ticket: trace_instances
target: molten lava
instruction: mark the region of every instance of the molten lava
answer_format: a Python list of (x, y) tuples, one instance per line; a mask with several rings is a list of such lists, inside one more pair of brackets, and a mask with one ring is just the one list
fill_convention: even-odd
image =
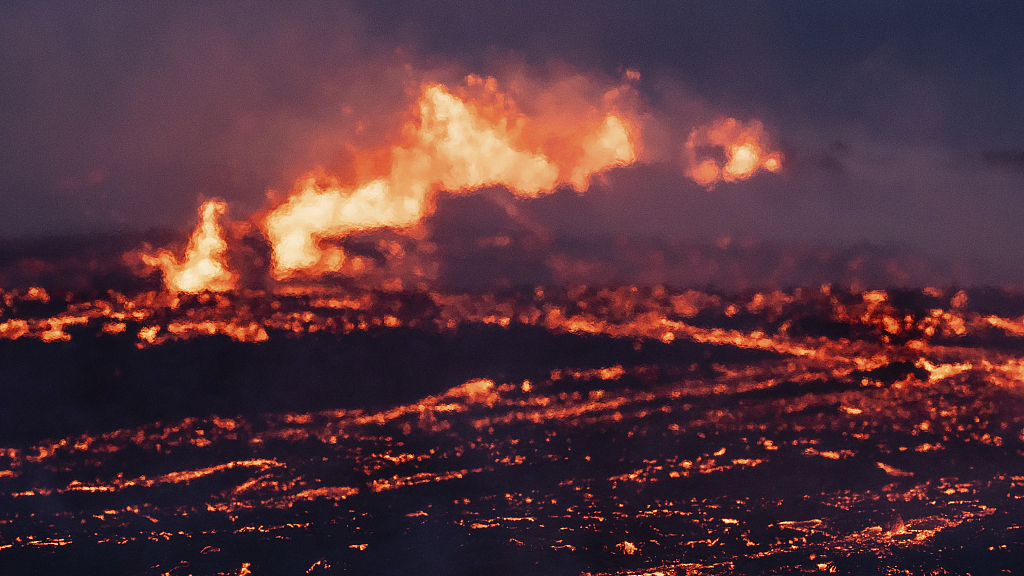
[(212, 200), (203, 204), (199, 211), (201, 221), (191, 237), (183, 261), (179, 262), (174, 254), (166, 250), (160, 250), (155, 254), (142, 254), (143, 261), (148, 265), (158, 267), (163, 271), (165, 284), (170, 293), (198, 293), (204, 291), (220, 292), (233, 290), (239, 277), (228, 268), (226, 258), (228, 246), (217, 219), (226, 212), (226, 203)]
[[(343, 237), (357, 231), (386, 227), (400, 229), (414, 226), (433, 211), (433, 197), (440, 189), (452, 192), (468, 191), (488, 186), (503, 186), (520, 197), (536, 197), (566, 183), (583, 192), (587, 188), (592, 175), (615, 166), (631, 164), (636, 159), (631, 123), (613, 111), (606, 112), (598, 124), (577, 129), (577, 140), (545, 138), (552, 131), (543, 126), (535, 126), (517, 110), (511, 99), (498, 91), (496, 80), (469, 76), (468, 87), (482, 93), (481, 98), (460, 98), (442, 84), (425, 85), (416, 106), (416, 119), (405, 126), (406, 143), (390, 148), (391, 164), (389, 174), (347, 188), (334, 181), (322, 186), (313, 175), (299, 180), (291, 197), (267, 216), (264, 225), (273, 249), (273, 275), (280, 280), (300, 272), (311, 275), (340, 271), (346, 257), (339, 247), (322, 248), (319, 239)], [(574, 162), (561, 164), (544, 152), (552, 148), (569, 148), (557, 150), (558, 158), (570, 158)]]
[[(393, 552), (409, 550), (417, 561), (436, 552), (474, 575), (482, 557), (516, 563), (514, 573), (638, 575), (749, 573), (937, 574), (990, 573), (974, 566), (1018, 566), (1022, 555), (1020, 518), (1024, 517), (1024, 366), (1021, 356), (1024, 295), (983, 293), (973, 305), (966, 292), (847, 292), (829, 287), (733, 295), (628, 286), (477, 295), (343, 290), (270, 294), (253, 291), (182, 296), (174, 307), (155, 292), (86, 302), (40, 290), (0, 292), (0, 340), (16, 378), (41, 374), (29, 393), (11, 387), (0, 437), (0, 564), (28, 574), (37, 566), (89, 562), (87, 573), (102, 573), (113, 559), (137, 573), (245, 574), (238, 565), (266, 568), (258, 573), (335, 574), (366, 566), (366, 573), (406, 574), (409, 566)], [(373, 376), (385, 364), (395, 364), (401, 395)], [(34, 424), (52, 414), (88, 415), (79, 421)], [(58, 389), (54, 357), (77, 386)], [(190, 408), (185, 413), (166, 412), (150, 394)], [(317, 368), (309, 349), (338, 355)], [(22, 440), (9, 438), (24, 425), (40, 431)], [(366, 387), (374, 400), (352, 400)], [(4, 341), (32, 337), (52, 344)], [(245, 343), (225, 346), (224, 335)]]
[[(755, 119), (745, 124), (733, 118), (725, 118), (691, 132), (685, 146), (685, 159), (689, 167), (687, 174), (694, 181), (710, 190), (721, 181), (733, 182), (750, 178), (762, 168), (772, 172), (778, 171), (781, 167), (782, 156), (779, 152), (770, 150), (767, 144), (767, 136), (761, 123)], [(709, 150), (722, 150), (722, 157), (705, 157), (705, 153)]]
[[(496, 79), (469, 75), (464, 86), (454, 88), (438, 83), (424, 83), (396, 140), (381, 149), (365, 151), (349, 147), (355, 169), (347, 179), (318, 168), (298, 179), (289, 195), (278, 205), (253, 217), (254, 228), (263, 231), (270, 246), (270, 276), (278, 282), (300, 277), (310, 281), (325, 274), (368, 274), (375, 266), (371, 259), (347, 255), (340, 242), (359, 232), (387, 229), (399, 234), (409, 234), (434, 212), (435, 200), (441, 191), (457, 194), (489, 187), (501, 187), (520, 198), (536, 198), (564, 185), (584, 193), (595, 177), (612, 168), (637, 163), (641, 152), (641, 132), (651, 116), (640, 113), (633, 84), (640, 74), (629, 70), (618, 87), (599, 87), (588, 77), (571, 75), (545, 84), (521, 78), (508, 82), (516, 94), (522, 94), (526, 106), (522, 111), (508, 92), (500, 91)], [(782, 154), (771, 149), (762, 123), (725, 118), (691, 132), (684, 145), (686, 175), (709, 190), (719, 183), (748, 179), (761, 170), (776, 171), (781, 168)], [(228, 245), (216, 220), (226, 210), (223, 202), (208, 202), (201, 208), (202, 221), (192, 237), (182, 262), (167, 249), (141, 255), (145, 263), (163, 270), (168, 293), (227, 292), (237, 286), (238, 276), (227, 264)], [(417, 277), (429, 276), (419, 264), (408, 262)], [(378, 280), (400, 285), (402, 274)], [(398, 260), (408, 253), (400, 249), (387, 251)]]

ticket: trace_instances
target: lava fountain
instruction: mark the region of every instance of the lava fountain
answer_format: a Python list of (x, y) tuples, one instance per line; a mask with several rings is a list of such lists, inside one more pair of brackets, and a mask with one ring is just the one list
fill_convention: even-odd
[[(469, 75), (467, 88), (474, 89), (478, 97), (460, 97), (441, 84), (424, 85), (416, 106), (416, 119), (403, 127), (404, 143), (390, 148), (391, 164), (388, 174), (351, 187), (343, 187), (335, 181), (321, 186), (313, 176), (300, 180), (291, 196), (267, 216), (264, 225), (273, 249), (273, 276), (280, 280), (298, 273), (313, 275), (340, 270), (345, 258), (340, 248), (322, 249), (318, 239), (343, 237), (356, 231), (387, 227), (399, 229), (413, 227), (433, 211), (433, 198), (438, 191), (463, 192), (490, 186), (502, 186), (521, 197), (533, 197), (553, 191), (559, 184), (569, 184), (581, 192), (587, 189), (591, 175), (613, 167), (627, 165), (635, 161), (635, 127), (616, 111), (608, 111), (595, 123), (585, 114), (579, 119), (578, 138), (570, 141), (545, 137), (548, 131), (518, 112), (512, 99), (498, 91), (497, 81)], [(560, 156), (571, 159), (561, 165), (544, 152), (553, 146), (561, 146)]]
[[(521, 199), (535, 198), (565, 186), (583, 194), (589, 187), (593, 178), (611, 169), (636, 164), (641, 157), (645, 125), (653, 116), (639, 112), (634, 85), (640, 74), (629, 70), (620, 85), (605, 88), (599, 97), (566, 96), (564, 87), (542, 87), (532, 99), (542, 109), (531, 115), (522, 111), (511, 94), (501, 90), (495, 78), (468, 75), (464, 85), (453, 88), (437, 82), (424, 82), (395, 143), (378, 150), (355, 152), (354, 165), (382, 167), (348, 182), (319, 168), (298, 179), (289, 195), (277, 205), (252, 217), (255, 227), (263, 232), (271, 247), (270, 276), (277, 282), (299, 277), (310, 279), (333, 273), (347, 273), (360, 268), (336, 241), (359, 232), (387, 229), (400, 233), (412, 232), (433, 212), (438, 192), (461, 194), (487, 187), (502, 187)], [(682, 148), (686, 176), (709, 189), (720, 183), (749, 179), (760, 170), (779, 171), (783, 156), (772, 149), (762, 123), (726, 118), (693, 130)], [(167, 290), (172, 293), (224, 292), (234, 288), (239, 276), (227, 266), (227, 245), (216, 219), (225, 212), (224, 202), (210, 201), (201, 207), (201, 220), (181, 262), (167, 250), (141, 255), (144, 262), (163, 271)], [(573, 109), (549, 102), (570, 99)]]

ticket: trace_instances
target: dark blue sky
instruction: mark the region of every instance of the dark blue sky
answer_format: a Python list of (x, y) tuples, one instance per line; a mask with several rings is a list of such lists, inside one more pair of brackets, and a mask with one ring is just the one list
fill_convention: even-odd
[(1024, 282), (1024, 258), (1017, 256), (1024, 223), (1024, 7), (1018, 2), (594, 2), (401, 0), (386, 2), (202, 2), (4, 2), (0, 15), (0, 236), (190, 225), (202, 198), (225, 197), (239, 220), (264, 206), (267, 189), (286, 189), (297, 174), (316, 165), (343, 162), (339, 137), (359, 116), (368, 128), (358, 145), (371, 146), (395, 127), (407, 62), (421, 69), (454, 67), (463, 72), (494, 73), (496, 62), (521, 61), (540, 68), (554, 61), (615, 79), (628, 67), (641, 71), (640, 91), (651, 109), (688, 131), (693, 111), (762, 120), (787, 154), (786, 172), (703, 191), (665, 165), (624, 170), (584, 197), (561, 193), (529, 208), (545, 225), (573, 233), (631, 232), (708, 239), (724, 236), (779, 241), (898, 243), (926, 251), (984, 257), (1009, 276)]

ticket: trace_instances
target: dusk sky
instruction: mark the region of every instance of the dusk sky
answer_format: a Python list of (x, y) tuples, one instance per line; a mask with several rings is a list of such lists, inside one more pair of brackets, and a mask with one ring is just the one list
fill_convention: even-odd
[[(193, 226), (200, 202), (217, 197), (229, 202), (229, 217), (239, 221), (268, 206), (267, 190), (288, 191), (296, 177), (317, 166), (344, 170), (346, 144), (371, 149), (399, 132), (408, 103), (407, 83), (427, 77), (458, 80), (466, 74), (495, 75), (516, 66), (544, 75), (563, 69), (618, 83), (626, 70), (637, 70), (639, 96), (668, 142), (663, 150), (648, 150), (649, 163), (615, 170), (583, 196), (566, 189), (523, 205), (534, 220), (564, 234), (646, 234), (707, 241), (722, 237), (777, 242), (896, 244), (929, 253), (984, 259), (1007, 279), (1024, 283), (1024, 93), (1024, 6), (1016, 2), (562, 2), (391, 1), (385, 2), (210, 2), (206, 3), (9, 1), (0, 6), (0, 237)], [(783, 171), (707, 190), (684, 178), (676, 163), (678, 138), (699, 124), (720, 116), (759, 120), (785, 157)]]

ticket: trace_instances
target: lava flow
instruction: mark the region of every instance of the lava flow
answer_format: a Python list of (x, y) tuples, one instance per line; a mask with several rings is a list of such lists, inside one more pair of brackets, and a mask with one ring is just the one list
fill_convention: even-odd
[(658, 574), (773, 574), (796, 570), (847, 573), (960, 573), (980, 566), (1019, 569), (1024, 491), (1024, 299), (1019, 294), (939, 290), (855, 293), (826, 287), (735, 295), (655, 287), (553, 289), (479, 295), (347, 288), (168, 296), (159, 292), (82, 301), (37, 289), (5, 293), (0, 345), (19, 353), (6, 372), (0, 468), (0, 555), (6, 566), (55, 568), (76, 557), (87, 572), (108, 570), (115, 557), (125, 573), (194, 574), (406, 572), (414, 565), (445, 573)]

